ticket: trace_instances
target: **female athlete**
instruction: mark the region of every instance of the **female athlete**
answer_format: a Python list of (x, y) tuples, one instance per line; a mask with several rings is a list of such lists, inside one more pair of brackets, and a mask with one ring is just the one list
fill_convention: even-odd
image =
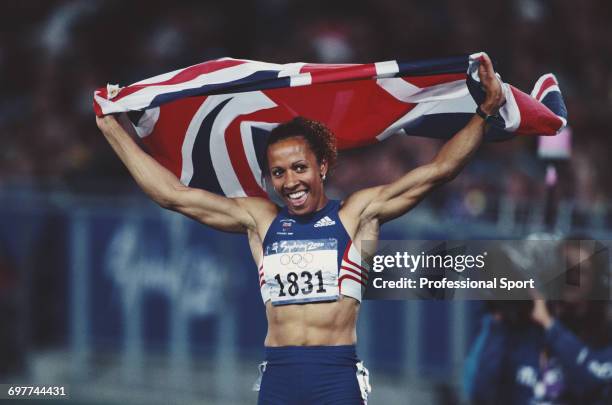
[(481, 115), (495, 115), (504, 101), (502, 89), (488, 56), (483, 55), (478, 73), (487, 98), (480, 106), (481, 113), (473, 117), (466, 126), (446, 142), (432, 162), (411, 171), (392, 183), (358, 191), (342, 202), (328, 200), (324, 190), (324, 181), (336, 154), (333, 135), (321, 124), (300, 117), (275, 128), (268, 139), (266, 175), (286, 207), (280, 207), (265, 198), (229, 198), (186, 186), (139, 147), (113, 116), (97, 117), (97, 125), (143, 191), (161, 206), (181, 213), (218, 230), (245, 233), (254, 259), (260, 271), (260, 284), (267, 315), (266, 360), (260, 367), (263, 374), (259, 396), (259, 404), (357, 404), (366, 402), (368, 393), (367, 372), (355, 354), (357, 316), (367, 274), (360, 257), (362, 240), (377, 241), (381, 224), (405, 214), (435, 187), (455, 177), (474, 154), (483, 139), (486, 123)]

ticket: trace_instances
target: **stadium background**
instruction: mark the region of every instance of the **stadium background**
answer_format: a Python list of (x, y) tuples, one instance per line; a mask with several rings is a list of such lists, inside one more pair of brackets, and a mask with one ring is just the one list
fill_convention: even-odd
[[(573, 134), (572, 158), (558, 163), (559, 182), (554, 192), (546, 189), (544, 181), (546, 163), (538, 159), (536, 138), (523, 138), (483, 147), (464, 173), (438, 191), (407, 216), (384, 227), (383, 239), (484, 239), (521, 238), (531, 233), (585, 231), (601, 239), (612, 239), (611, 173), (612, 49), (612, 8), (608, 1), (531, 0), (491, 1), (313, 1), (263, 0), (214, 2), (194, 1), (21, 1), (7, 0), (0, 15), (0, 365), (0, 383), (63, 383), (71, 386), (73, 404), (242, 404), (256, 401), (250, 387), (257, 375), (256, 364), (262, 359), (265, 318), (246, 241), (242, 237), (218, 233), (158, 208), (140, 193), (95, 126), (91, 104), (93, 89), (109, 82), (125, 84), (166, 71), (223, 56), (279, 62), (303, 61), (332, 63), (424, 58), (486, 50), (494, 58), (504, 79), (527, 92), (541, 73), (556, 72), (568, 106)], [(372, 372), (373, 404), (454, 404), (463, 400), (460, 386), (463, 358), (477, 330), (481, 307), (476, 303), (419, 302), (366, 302), (359, 322), (359, 351)], [(398, 137), (365, 152), (356, 150), (342, 156), (328, 189), (337, 198), (366, 186), (388, 182), (413, 167), (428, 161), (440, 145), (435, 140)]]

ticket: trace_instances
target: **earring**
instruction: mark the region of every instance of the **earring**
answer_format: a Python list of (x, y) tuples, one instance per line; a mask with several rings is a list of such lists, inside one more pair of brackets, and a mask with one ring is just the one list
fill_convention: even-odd
[(326, 179), (326, 174), (321, 174), (321, 178), (324, 182)]

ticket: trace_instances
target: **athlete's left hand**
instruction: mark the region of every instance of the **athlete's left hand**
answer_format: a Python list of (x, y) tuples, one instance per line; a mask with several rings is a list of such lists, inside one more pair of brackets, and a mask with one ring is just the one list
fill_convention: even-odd
[(495, 115), (499, 109), (505, 102), (505, 98), (501, 84), (501, 80), (497, 77), (493, 68), (493, 65), (491, 60), (487, 54), (483, 53), (480, 59), (480, 64), (478, 72), (481, 84), (486, 94), (485, 100), (480, 107), (482, 111), (488, 115)]

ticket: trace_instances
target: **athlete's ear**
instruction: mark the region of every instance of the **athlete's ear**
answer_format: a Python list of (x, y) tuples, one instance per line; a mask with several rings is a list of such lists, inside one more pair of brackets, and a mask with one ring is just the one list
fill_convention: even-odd
[(328, 164), (326, 160), (325, 159), (321, 161), (320, 168), (320, 175), (323, 181), (324, 180), (325, 180), (327, 172), (328, 172)]

